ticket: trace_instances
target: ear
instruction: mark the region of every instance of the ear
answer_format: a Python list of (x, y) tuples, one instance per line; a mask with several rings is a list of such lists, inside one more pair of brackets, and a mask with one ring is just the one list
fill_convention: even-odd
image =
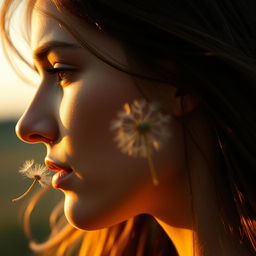
[(193, 112), (200, 103), (201, 102), (201, 98), (197, 95), (191, 94), (185, 94), (181, 95), (175, 95), (173, 99), (172, 111), (174, 116), (179, 117), (183, 116), (186, 114)]

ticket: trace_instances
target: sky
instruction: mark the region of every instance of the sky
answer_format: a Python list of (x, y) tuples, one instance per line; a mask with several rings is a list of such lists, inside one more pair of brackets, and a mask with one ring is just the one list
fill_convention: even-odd
[[(29, 85), (22, 81), (17, 75), (7, 61), (4, 55), (1, 42), (0, 43), (0, 121), (9, 120), (17, 120), (22, 114), (33, 98), (33, 96), (36, 92), (36, 88)], [(3, 1), (4, 0), (0, 0), (0, 7)], [(16, 41), (20, 43), (20, 39)], [(28, 71), (23, 71), (26, 72)]]
[(20, 79), (6, 60), (1, 49), (0, 52), (0, 110), (0, 121), (5, 120), (13, 120), (13, 119), (17, 120), (18, 118), (24, 111), (31, 101), (36, 90), (35, 88), (27, 84)]

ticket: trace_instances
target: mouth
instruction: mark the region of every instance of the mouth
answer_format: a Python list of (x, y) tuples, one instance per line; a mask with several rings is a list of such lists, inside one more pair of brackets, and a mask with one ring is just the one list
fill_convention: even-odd
[(48, 169), (50, 169), (56, 172), (57, 173), (53, 175), (52, 180), (52, 186), (57, 189), (59, 188), (64, 189), (68, 188), (69, 182), (70, 184), (70, 179), (73, 175), (73, 170), (67, 165), (56, 161), (52, 161), (48, 159), (45, 160), (45, 165), (46, 165)]

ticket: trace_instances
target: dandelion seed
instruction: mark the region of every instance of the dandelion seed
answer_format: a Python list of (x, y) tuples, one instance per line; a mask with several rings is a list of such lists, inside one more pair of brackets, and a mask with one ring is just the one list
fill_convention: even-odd
[(147, 158), (148, 160), (149, 167), (151, 171), (153, 182), (156, 186), (158, 183), (158, 181), (152, 158), (152, 152), (155, 150), (160, 150), (169, 137), (170, 133), (168, 126), (171, 117), (160, 113), (158, 104), (154, 103), (147, 104), (145, 100), (141, 100), (139, 101), (135, 100), (130, 106), (127, 102), (123, 107), (125, 109), (117, 113), (118, 119), (113, 121), (111, 124), (111, 129), (115, 131), (116, 135), (114, 139), (117, 143), (118, 148), (124, 153), (134, 157), (139, 156)]
[(25, 161), (22, 167), (19, 171), (22, 174), (26, 177), (33, 179), (34, 179), (33, 183), (30, 186), (21, 196), (17, 198), (12, 200), (12, 202), (15, 202), (20, 200), (24, 198), (33, 188), (36, 184), (37, 182), (42, 186), (44, 187), (51, 184), (51, 180), (50, 171), (43, 165), (39, 164), (35, 164), (34, 168), (33, 166), (34, 164), (34, 160), (29, 160)]

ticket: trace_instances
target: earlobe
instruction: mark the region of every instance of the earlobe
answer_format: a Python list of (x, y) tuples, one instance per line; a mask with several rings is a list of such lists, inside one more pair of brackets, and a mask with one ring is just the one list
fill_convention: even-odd
[(186, 94), (184, 95), (176, 96), (174, 97), (173, 108), (173, 112), (174, 116), (179, 117), (184, 116), (185, 114), (193, 112), (200, 103), (201, 102), (201, 98), (197, 95), (191, 94)]

